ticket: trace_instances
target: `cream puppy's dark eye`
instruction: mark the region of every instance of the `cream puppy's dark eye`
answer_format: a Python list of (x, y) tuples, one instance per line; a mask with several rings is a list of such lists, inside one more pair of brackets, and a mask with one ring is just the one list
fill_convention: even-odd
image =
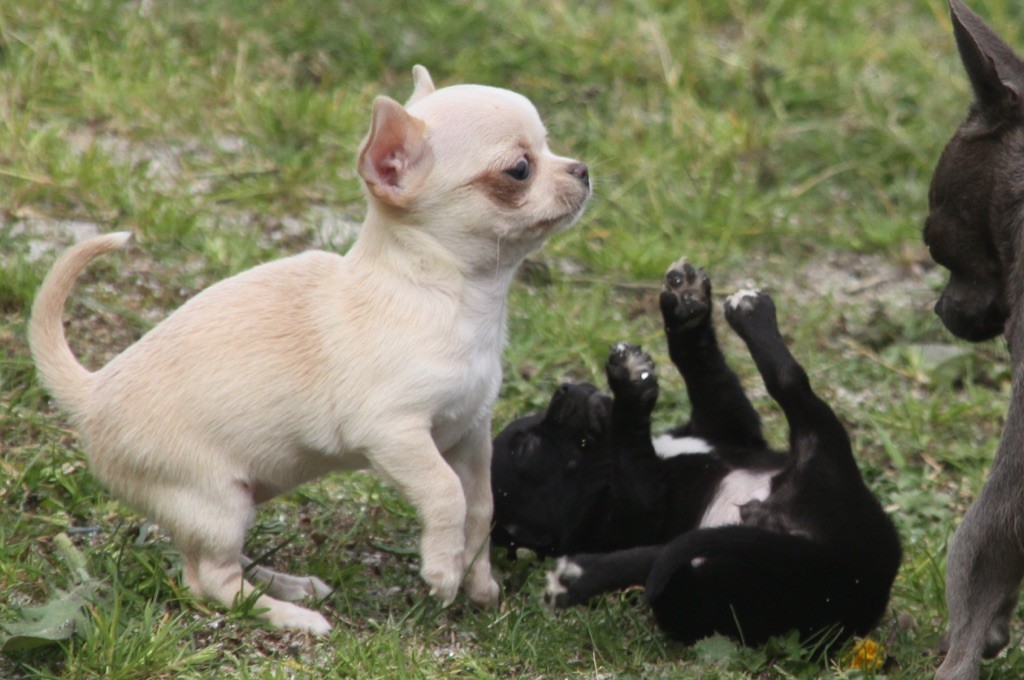
[(525, 181), (529, 177), (531, 169), (530, 162), (525, 156), (517, 162), (514, 166), (505, 170), (505, 174), (519, 181)]

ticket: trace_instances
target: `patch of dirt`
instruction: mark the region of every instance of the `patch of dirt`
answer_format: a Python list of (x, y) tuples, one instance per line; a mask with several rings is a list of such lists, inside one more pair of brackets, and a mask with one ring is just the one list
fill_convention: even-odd
[[(87, 366), (99, 368), (192, 296), (215, 281), (203, 256), (182, 247), (169, 256), (159, 248), (143, 243), (130, 245), (125, 255), (112, 254), (90, 265), (77, 284), (67, 314), (69, 343)], [(245, 139), (225, 135), (206, 142), (192, 139), (172, 142), (142, 142), (86, 127), (71, 132), (66, 139), (73, 153), (84, 154), (96, 150), (118, 163), (133, 166), (142, 165), (155, 190), (166, 189), (187, 181), (187, 192), (196, 196), (212, 190), (212, 179), (185, 169), (222, 160), (224, 155), (241, 155), (246, 149)], [(327, 205), (311, 205), (300, 215), (268, 216), (259, 211), (215, 209), (200, 217), (197, 228), (210, 233), (226, 232), (256, 235), (262, 250), (285, 255), (315, 247), (344, 252), (355, 238), (361, 225), (342, 211)], [(27, 261), (49, 263), (68, 246), (112, 229), (96, 221), (54, 218), (28, 206), (7, 217), (0, 213), (0, 227), (9, 241), (11, 254), (17, 253)]]
[[(793, 277), (779, 283), (780, 297), (790, 298), (796, 303), (802, 305), (814, 299), (831, 298), (837, 305), (844, 306), (871, 304), (883, 305), (887, 308), (918, 312), (929, 309), (935, 298), (934, 290), (944, 278), (943, 272), (933, 265), (923, 249), (905, 252), (898, 263), (878, 255), (869, 255), (844, 251), (832, 252), (793, 271)], [(781, 259), (775, 263), (777, 268), (785, 270), (787, 265)]]
[(179, 186), (182, 181), (187, 182), (186, 192), (193, 195), (208, 193), (214, 186), (213, 177), (200, 175), (188, 177), (184, 170), (184, 161), (187, 157), (192, 165), (200, 165), (214, 162), (217, 154), (240, 155), (246, 150), (246, 141), (240, 137), (227, 135), (215, 137), (209, 143), (196, 139), (187, 139), (170, 142), (137, 141), (118, 135), (85, 127), (71, 131), (66, 138), (70, 150), (77, 155), (98, 151), (118, 163), (132, 167), (145, 166), (145, 175), (155, 190), (166, 190)]
[[(25, 259), (30, 262), (37, 262), (56, 250), (61, 250), (73, 244), (98, 235), (102, 232), (97, 223), (88, 221), (55, 219), (39, 215), (30, 214), (12, 223), (9, 232), (10, 236), (23, 239), (26, 245)], [(0, 217), (0, 228), (4, 227), (3, 217)]]
[(313, 248), (323, 249), (335, 252), (345, 252), (355, 240), (362, 226), (360, 222), (349, 217), (345, 212), (329, 206), (314, 204), (300, 215), (271, 220), (263, 231), (263, 242), (270, 248), (292, 252)]

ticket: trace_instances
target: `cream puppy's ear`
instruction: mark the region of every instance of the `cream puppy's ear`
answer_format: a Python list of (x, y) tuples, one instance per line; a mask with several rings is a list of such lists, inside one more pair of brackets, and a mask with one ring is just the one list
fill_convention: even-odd
[(432, 165), (432, 157), (425, 139), (426, 126), (424, 122), (411, 115), (397, 101), (385, 96), (378, 96), (374, 101), (371, 129), (361, 148), (358, 163), (358, 171), (365, 183), (370, 194), (386, 204), (399, 208), (407, 208), (416, 196)]
[(418, 64), (413, 67), (412, 71), (414, 83), (414, 90), (406, 104), (407, 108), (429, 94), (433, 93), (436, 89), (428, 71), (424, 66)]

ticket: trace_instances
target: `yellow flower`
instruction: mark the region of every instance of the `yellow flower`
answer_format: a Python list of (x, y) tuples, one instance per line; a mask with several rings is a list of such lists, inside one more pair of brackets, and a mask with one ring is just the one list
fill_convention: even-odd
[(853, 648), (845, 660), (844, 664), (847, 668), (856, 669), (874, 670), (879, 668), (882, 664), (884, 660), (884, 655), (879, 645), (873, 640), (869, 638), (857, 639)]

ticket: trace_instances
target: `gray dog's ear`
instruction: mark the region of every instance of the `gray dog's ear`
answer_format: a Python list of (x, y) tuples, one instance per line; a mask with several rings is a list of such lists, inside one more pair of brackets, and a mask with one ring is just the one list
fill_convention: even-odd
[(426, 126), (423, 121), (411, 115), (397, 102), (385, 96), (375, 98), (370, 131), (363, 143), (359, 154), (358, 171), (371, 195), (388, 205), (397, 208), (407, 208), (416, 197), (432, 165), (432, 156), (425, 139)]
[(411, 105), (435, 91), (435, 87), (428, 70), (423, 66), (418, 64), (413, 67), (412, 71), (414, 84), (414, 90), (406, 104), (407, 107)]
[(1020, 115), (1020, 95), (1024, 80), (1024, 63), (1011, 47), (1000, 38), (994, 30), (960, 0), (949, 0), (950, 11), (954, 34), (964, 67), (968, 74), (977, 103), (985, 113), (1001, 118), (1007, 115)]

